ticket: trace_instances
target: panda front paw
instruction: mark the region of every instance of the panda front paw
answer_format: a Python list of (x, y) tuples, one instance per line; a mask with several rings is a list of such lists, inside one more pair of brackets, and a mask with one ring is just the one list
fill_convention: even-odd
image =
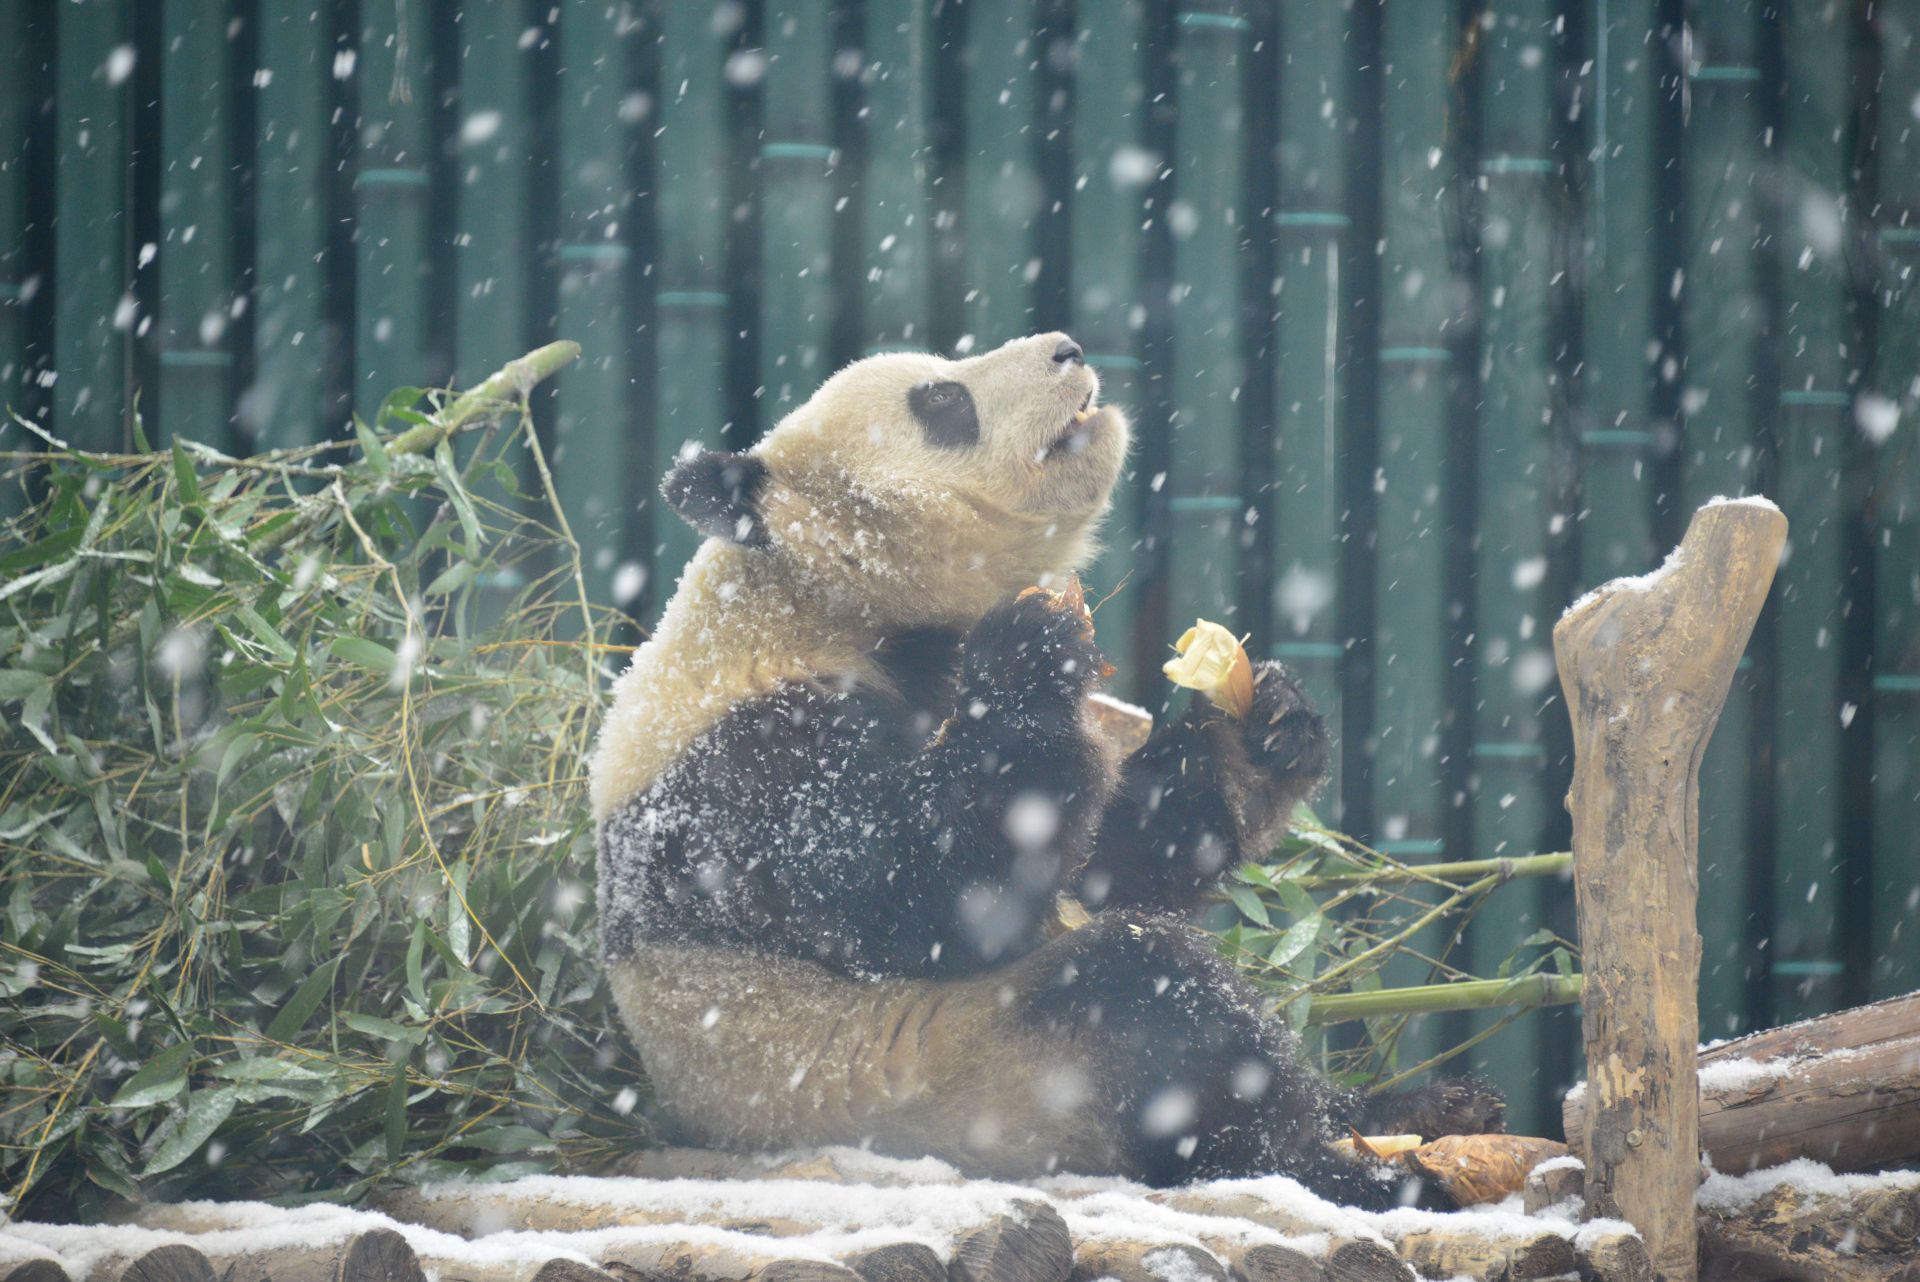
[(1278, 661), (1266, 660), (1254, 664), (1255, 683), (1252, 704), (1242, 723), (1243, 740), (1250, 761), (1282, 786), (1298, 792), (1302, 798), (1326, 779), (1330, 760), (1330, 741), (1326, 725), (1297, 681)]
[(997, 696), (1025, 709), (1039, 702), (1059, 701), (1073, 707), (1110, 669), (1095, 641), (1091, 617), (1077, 588), (1063, 592), (1031, 587), (990, 610), (970, 631), (963, 642), (965, 683), (970, 696), (994, 702)]

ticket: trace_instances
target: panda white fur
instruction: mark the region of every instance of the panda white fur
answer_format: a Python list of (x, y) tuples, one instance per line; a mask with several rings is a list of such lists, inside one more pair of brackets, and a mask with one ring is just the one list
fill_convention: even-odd
[[(1122, 764), (1086, 718), (1085, 697), (1106, 670), (1083, 612), (1049, 591), (1089, 558), (1129, 441), (1124, 416), (1097, 403), (1098, 379), (1067, 336), (1045, 333), (957, 362), (919, 353), (874, 355), (837, 373), (747, 454), (688, 453), (664, 480), (665, 497), (707, 540), (689, 564), (658, 627), (618, 682), (592, 767), (604, 957), (616, 999), (648, 1069), (663, 1122), (683, 1141), (744, 1150), (837, 1142), (945, 1159), (970, 1172), (1012, 1178), (1066, 1170), (1156, 1182), (1285, 1172), (1346, 1201), (1379, 1201), (1381, 1187), (1325, 1155), (1335, 1124), (1354, 1120), (1435, 1134), (1496, 1127), (1499, 1100), (1475, 1084), (1451, 1084), (1363, 1111), (1299, 1060), (1295, 1041), (1183, 917), (1242, 855), (1261, 852), (1326, 770), (1326, 731), (1297, 686), (1277, 664), (1259, 665), (1253, 713), (1233, 723), (1199, 700)], [(1048, 910), (1063, 889), (1098, 911), (1090, 925), (1054, 938)]]

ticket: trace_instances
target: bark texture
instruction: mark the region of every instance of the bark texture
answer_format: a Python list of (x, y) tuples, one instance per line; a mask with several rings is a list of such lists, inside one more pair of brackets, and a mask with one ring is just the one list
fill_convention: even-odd
[(1697, 1234), (1692, 1200), (1699, 1169), (1697, 1068), (1699, 940), (1696, 922), (1699, 764), (1776, 568), (1787, 529), (1785, 518), (1768, 504), (1733, 502), (1702, 507), (1666, 567), (1642, 580), (1615, 580), (1576, 604), (1553, 629), (1556, 660), (1573, 727), (1575, 762), (1571, 796), (1576, 894), (1585, 970), (1584, 1037), (1590, 1069), (1585, 1143), (1589, 1215), (1623, 1217), (1642, 1232), (1656, 1275), (1677, 1282), (1695, 1278)]

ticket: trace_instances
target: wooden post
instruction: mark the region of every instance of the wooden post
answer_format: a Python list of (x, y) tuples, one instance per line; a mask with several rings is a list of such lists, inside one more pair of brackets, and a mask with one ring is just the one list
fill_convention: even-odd
[(1586, 977), (1584, 1031), (1589, 1070), (1587, 1214), (1628, 1219), (1644, 1237), (1656, 1275), (1671, 1282), (1696, 1278), (1695, 1190), (1699, 1179), (1697, 1047), (1700, 940), (1696, 923), (1699, 764), (1775, 570), (1788, 527), (1779, 510), (1762, 500), (1711, 503), (1696, 513), (1682, 542), (1659, 571), (1640, 579), (1616, 579), (1574, 605), (1553, 629), (1556, 660), (1573, 727), (1576, 760), (1570, 794), (1577, 903)]

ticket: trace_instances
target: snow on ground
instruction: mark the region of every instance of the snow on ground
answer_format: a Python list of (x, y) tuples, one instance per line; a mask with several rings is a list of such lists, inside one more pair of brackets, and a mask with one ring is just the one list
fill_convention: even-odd
[[(419, 1190), (422, 1200), (462, 1205), (485, 1228), (488, 1208), (533, 1204), (624, 1211), (651, 1219), (794, 1220), (814, 1231), (777, 1239), (699, 1224), (672, 1222), (565, 1231), (516, 1231), (502, 1212), (499, 1229), (464, 1237), (397, 1221), (383, 1213), (326, 1205), (286, 1208), (257, 1203), (190, 1203), (149, 1210), (151, 1227), (14, 1224), (0, 1228), (0, 1263), (51, 1255), (79, 1282), (112, 1275), (131, 1258), (165, 1243), (189, 1242), (217, 1260), (284, 1249), (313, 1250), (377, 1227), (393, 1228), (407, 1239), (432, 1277), (562, 1258), (589, 1263), (653, 1244), (684, 1243), (728, 1248), (746, 1254), (824, 1260), (888, 1243), (921, 1242), (947, 1260), (955, 1237), (999, 1214), (1020, 1214), (1019, 1202), (1048, 1202), (1061, 1213), (1076, 1241), (1107, 1239), (1210, 1251), (1209, 1246), (1276, 1244), (1319, 1255), (1336, 1236), (1390, 1241), (1418, 1231), (1475, 1232), (1494, 1237), (1548, 1231), (1568, 1236), (1629, 1229), (1616, 1221), (1580, 1226), (1565, 1209), (1532, 1218), (1521, 1214), (1518, 1199), (1452, 1214), (1409, 1209), (1370, 1214), (1325, 1202), (1286, 1177), (1222, 1181), (1161, 1194), (1125, 1180), (1062, 1176), (1027, 1184), (962, 1179), (954, 1168), (933, 1160), (898, 1161), (842, 1147), (768, 1161), (767, 1169), (792, 1169), (803, 1178), (730, 1179), (538, 1176), (505, 1182), (453, 1181)], [(1203, 1213), (1208, 1203), (1252, 1198), (1291, 1233), (1235, 1215)], [(845, 1180), (804, 1178), (816, 1170)]]

